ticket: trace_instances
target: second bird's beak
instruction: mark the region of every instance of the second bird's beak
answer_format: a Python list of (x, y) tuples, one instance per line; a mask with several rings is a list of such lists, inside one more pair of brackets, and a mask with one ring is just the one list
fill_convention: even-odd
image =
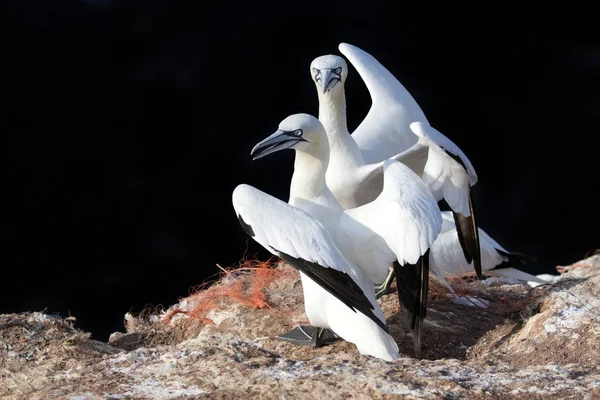
[(279, 130), (274, 133), (254, 146), (249, 155), (253, 156), (252, 160), (255, 160), (283, 149), (287, 149), (291, 147), (302, 139), (294, 136), (289, 132)]
[(322, 93), (325, 94), (327, 91), (330, 84), (330, 80), (332, 79), (332, 70), (330, 69), (322, 69), (321, 71), (320, 69), (321, 77), (320, 84), (322, 89)]
[(333, 87), (336, 83), (341, 81), (341, 76), (334, 70), (328, 68), (324, 68), (319, 70), (320, 80), (316, 82), (321, 86), (322, 94), (324, 94)]

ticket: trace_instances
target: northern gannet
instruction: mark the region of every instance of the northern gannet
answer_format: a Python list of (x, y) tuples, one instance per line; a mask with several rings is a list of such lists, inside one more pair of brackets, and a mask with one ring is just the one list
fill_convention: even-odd
[[(381, 162), (390, 157), (400, 161), (408, 166), (423, 179), (437, 200), (445, 199), (453, 211), (461, 247), (468, 262), (472, 263), (478, 277), (481, 278), (481, 258), (478, 232), (469, 188), (477, 182), (477, 175), (471, 163), (463, 152), (450, 140), (430, 125), (418, 104), (394, 76), (370, 55), (354, 46), (343, 43), (338, 48), (350, 60), (365, 82), (372, 100), (372, 106), (367, 116), (351, 135), (347, 127), (344, 85), (348, 72), (347, 62), (341, 57), (333, 55), (318, 56), (310, 65), (311, 76), (317, 88), (319, 103), (319, 119), (324, 125), (328, 135), (331, 148), (330, 164), (326, 174), (327, 184), (336, 197), (345, 208), (353, 208), (369, 202), (378, 196), (383, 181)], [(389, 275), (383, 290), (387, 291), (393, 275)]]
[(323, 225), (305, 212), (249, 185), (241, 184), (236, 187), (232, 194), (232, 202), (238, 219), (245, 232), (270, 252), (300, 271), (303, 290), (306, 314), (312, 326), (319, 328), (310, 330), (310, 340), (317, 346), (330, 329), (344, 339), (355, 344), (360, 353), (391, 361), (399, 357), (397, 345), (387, 329), (384, 315), (374, 296), (372, 282), (364, 276), (363, 272), (344, 257)]
[[(383, 185), (378, 196), (368, 204), (345, 210), (327, 186), (325, 177), (329, 161), (329, 148), (328, 137), (322, 124), (317, 118), (308, 114), (294, 114), (283, 120), (276, 132), (257, 144), (251, 151), (254, 160), (283, 149), (294, 149), (296, 153), (293, 176), (291, 182), (289, 204), (302, 209), (324, 225), (343, 254), (350, 262), (362, 269), (368, 279), (372, 282), (382, 282), (388, 273), (388, 265), (393, 264), (398, 277), (397, 282), (398, 294), (408, 326), (413, 332), (415, 352), (418, 358), (421, 345), (421, 324), (426, 314), (426, 306), (429, 270), (428, 265), (428, 250), (441, 230), (441, 212), (435, 199), (423, 181), (409, 168), (391, 158), (381, 164)], [(375, 298), (374, 287), (369, 290), (369, 295)]]
[[(511, 278), (519, 281), (545, 284), (549, 282), (520, 270), (514, 267), (537, 263), (533, 257), (517, 252), (511, 252), (507, 250), (485, 232), (482, 228), (478, 228), (480, 238), (482, 271), (489, 276)], [(451, 212), (446, 211), (441, 213), (443, 220), (441, 232), (436, 239), (430, 250), (430, 267), (433, 272), (440, 271), (435, 275), (460, 276), (471, 272), (472, 268), (464, 257), (455, 228), (455, 223)]]

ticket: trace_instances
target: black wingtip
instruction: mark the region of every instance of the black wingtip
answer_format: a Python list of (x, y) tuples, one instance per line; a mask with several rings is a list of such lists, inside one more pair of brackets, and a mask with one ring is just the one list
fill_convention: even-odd
[(508, 260), (496, 266), (490, 270), (500, 269), (510, 267), (518, 268), (522, 268), (524, 265), (530, 267), (534, 267), (538, 265), (537, 257), (519, 252), (507, 252), (496, 248), (495, 250), (500, 254), (508, 259)]
[(421, 352), (422, 330), (422, 320), (418, 319), (415, 322), (415, 327), (413, 330), (413, 346), (416, 358), (421, 358)]
[(470, 217), (466, 217), (459, 213), (453, 211), (453, 215), (460, 245), (463, 251), (467, 264), (472, 262), (478, 279), (483, 280), (483, 275), (481, 261), (481, 253), (478, 227), (476, 221), (474, 208), (472, 198), (472, 193), (469, 189), (468, 197), (470, 213)]
[(394, 264), (399, 300), (402, 306), (403, 317), (405, 325), (413, 332), (413, 345), (416, 357), (420, 359), (422, 336), (422, 322), (426, 318), (429, 278), (429, 249), (424, 255), (420, 257), (416, 264), (407, 264), (403, 266), (396, 262)]
[(373, 312), (374, 308), (362, 290), (354, 280), (346, 273), (331, 268), (325, 267), (313, 262), (292, 256), (275, 249), (282, 260), (305, 274), (311, 279), (355, 312), (358, 311), (372, 320), (388, 334), (390, 333), (385, 323), (378, 318)]
[(255, 235), (255, 233), (250, 225), (245, 222), (242, 217), (241, 214), (238, 214), (238, 220), (240, 224), (244, 230), (249, 236), (254, 237)]

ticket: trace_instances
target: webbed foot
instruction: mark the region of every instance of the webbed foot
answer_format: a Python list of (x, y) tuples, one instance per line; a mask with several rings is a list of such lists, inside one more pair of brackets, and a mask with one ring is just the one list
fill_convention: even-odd
[(314, 326), (298, 326), (284, 334), (276, 337), (279, 340), (299, 345), (304, 345), (314, 347), (318, 347), (330, 344), (338, 340), (338, 338), (333, 331), (329, 329), (313, 327)]

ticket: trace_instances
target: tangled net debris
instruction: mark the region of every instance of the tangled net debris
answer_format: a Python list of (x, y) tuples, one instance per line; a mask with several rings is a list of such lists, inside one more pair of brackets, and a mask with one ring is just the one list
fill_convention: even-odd
[(217, 264), (221, 271), (217, 275), (216, 279), (206, 281), (192, 288), (190, 296), (185, 299), (180, 299), (179, 303), (184, 304), (185, 308), (174, 308), (165, 315), (163, 319), (164, 323), (170, 323), (173, 317), (178, 314), (184, 314), (194, 318), (201, 322), (214, 325), (214, 322), (206, 315), (213, 310), (220, 310), (223, 302), (236, 302), (255, 309), (272, 308), (267, 299), (266, 287), (282, 273), (276, 268), (279, 262), (276, 257), (272, 257), (264, 262), (255, 258), (243, 258), (238, 265), (228, 268), (223, 268)]

